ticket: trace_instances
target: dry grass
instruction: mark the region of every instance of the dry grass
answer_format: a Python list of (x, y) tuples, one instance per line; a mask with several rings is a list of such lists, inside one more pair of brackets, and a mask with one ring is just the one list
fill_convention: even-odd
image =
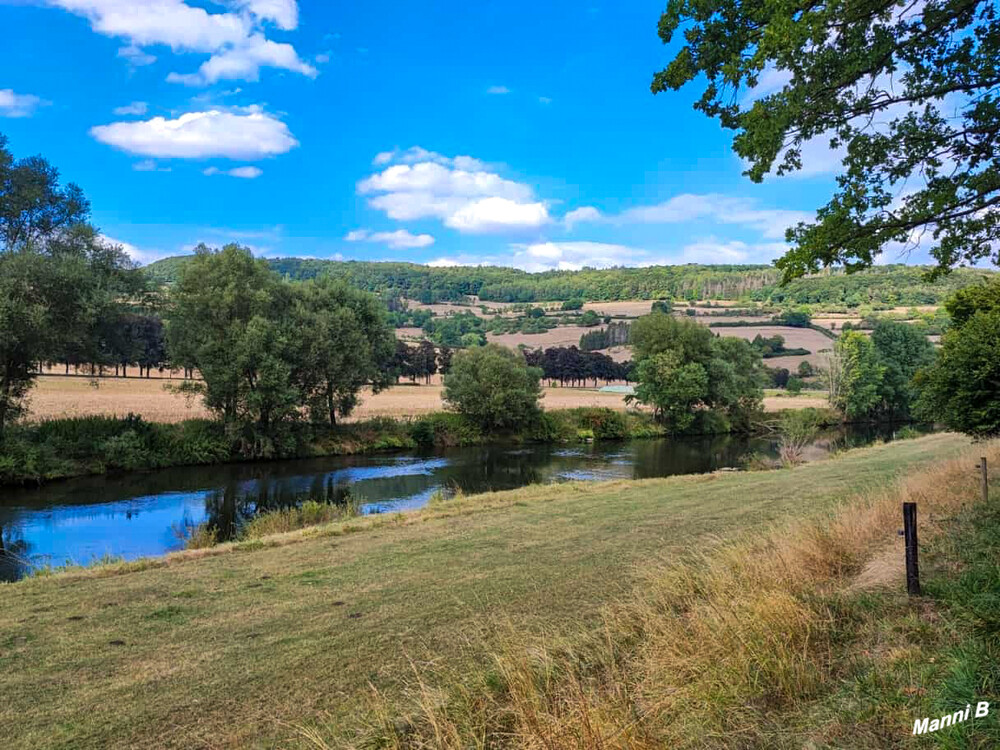
[[(34, 419), (58, 418), (91, 415), (114, 415), (139, 414), (149, 421), (173, 423), (189, 419), (210, 416), (197, 399), (189, 403), (187, 398), (164, 390), (169, 381), (158, 380), (101, 378), (95, 388), (87, 378), (44, 376), (31, 394), (30, 417)], [(362, 402), (350, 419), (359, 421), (378, 416), (405, 417), (437, 412), (443, 410), (441, 376), (436, 376), (429, 385), (400, 385), (377, 394), (362, 393)], [(542, 405), (549, 409), (575, 408), (585, 406), (600, 406), (625, 410), (624, 395), (589, 389), (561, 388), (544, 388)]]
[(583, 310), (592, 310), (603, 316), (610, 316), (636, 318), (650, 313), (653, 301), (620, 301), (588, 302), (584, 304)]
[[(1000, 443), (968, 449), (960, 458), (928, 467), (895, 485), (855, 497), (827, 517), (794, 521), (769, 532), (714, 545), (655, 567), (627, 599), (607, 608), (602, 627), (582, 639), (529, 642), (512, 632), (494, 656), (494, 667), (475, 682), (420, 669), (410, 687), (410, 702), (400, 720), (399, 705), (376, 697), (373, 722), (361, 746), (351, 739), (335, 745), (351, 747), (437, 748), (498, 747), (546, 750), (652, 750), (656, 748), (708, 748), (897, 747), (919, 710), (919, 700), (901, 700), (892, 679), (912, 680), (920, 655), (906, 632), (913, 625), (881, 623), (861, 596), (871, 589), (903, 590), (902, 557), (896, 537), (902, 502), (918, 502), (924, 542), (939, 532), (935, 520), (977, 499), (977, 480), (970, 468), (976, 455), (1000, 460)], [(888, 672), (891, 663), (895, 672), (876, 687), (865, 683), (864, 671)], [(843, 695), (850, 674), (858, 675), (860, 696)], [(860, 698), (872, 704), (855, 720), (849, 703)], [(902, 599), (894, 615), (921, 618)], [(315, 734), (319, 747), (332, 747)], [(851, 612), (853, 620), (841, 621), (844, 612)], [(918, 696), (912, 685), (903, 692)]]
[[(164, 388), (170, 382), (161, 380), (101, 378), (95, 388), (87, 378), (48, 376), (39, 379), (38, 384), (31, 394), (29, 416), (33, 419), (50, 419), (94, 415), (117, 415), (138, 414), (148, 421), (170, 423), (210, 416), (197, 399), (189, 401), (187, 397), (172, 393)], [(437, 412), (443, 410), (441, 377), (436, 375), (429, 384), (399, 385), (375, 395), (363, 392), (360, 406), (356, 410), (349, 421), (361, 421), (380, 416), (403, 418)], [(625, 410), (624, 394), (601, 392), (595, 388), (543, 388), (542, 406), (547, 409), (566, 409), (591, 406)], [(784, 409), (827, 406), (823, 394), (804, 394), (798, 397), (765, 397), (765, 411), (778, 411)], [(618, 348), (609, 352), (616, 359), (629, 358), (628, 349)], [(800, 357), (780, 366), (796, 368)], [(768, 360), (769, 366), (775, 366), (776, 360)]]

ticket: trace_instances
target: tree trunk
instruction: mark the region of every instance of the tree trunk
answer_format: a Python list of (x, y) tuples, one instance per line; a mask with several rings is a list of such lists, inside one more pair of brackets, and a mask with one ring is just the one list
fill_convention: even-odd
[(327, 394), (327, 403), (330, 423), (332, 427), (336, 427), (336, 410), (332, 391), (328, 387)]

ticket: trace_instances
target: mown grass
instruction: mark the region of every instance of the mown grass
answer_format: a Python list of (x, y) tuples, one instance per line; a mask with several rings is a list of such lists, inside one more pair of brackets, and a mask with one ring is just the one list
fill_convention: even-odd
[(655, 560), (685, 560), (725, 538), (784, 519), (825, 512), (850, 494), (883, 485), (920, 465), (953, 455), (968, 443), (955, 435), (939, 435), (850, 452), (831, 460), (780, 471), (535, 487), (441, 502), (421, 513), (360, 519), (146, 561), (53, 575), (0, 587), (0, 747), (264, 747), (306, 744), (303, 731), (316, 731), (331, 744), (358, 727), (378, 726), (378, 710), (365, 698), (376, 693), (393, 716), (409, 715), (413, 675), (457, 675), (441, 687), (474, 686), (479, 675), (495, 673), (493, 656), (516, 636), (521, 644), (560, 643), (585, 654), (606, 622), (606, 608), (646, 585)]
[[(1000, 687), (1000, 503), (981, 504), (972, 458), (980, 453), (1000, 459), (1000, 445), (994, 443), (918, 473), (900, 484), (868, 492), (835, 512), (729, 542), (653, 569), (630, 595), (606, 609), (601, 625), (574, 641), (554, 635), (532, 640), (512, 633), (493, 654), (492, 663), (469, 679), (433, 666), (417, 671), (401, 701), (377, 695), (368, 729), (352, 737), (333, 726), (301, 729), (318, 747), (469, 748), (785, 748), (894, 748), (914, 745), (953, 748), (1000, 747), (1000, 726), (996, 712), (923, 737), (912, 737), (914, 720), (954, 713), (983, 700), (995, 705)], [(924, 534), (926, 596), (912, 599), (905, 595), (901, 544), (894, 538), (904, 501), (918, 502)]]

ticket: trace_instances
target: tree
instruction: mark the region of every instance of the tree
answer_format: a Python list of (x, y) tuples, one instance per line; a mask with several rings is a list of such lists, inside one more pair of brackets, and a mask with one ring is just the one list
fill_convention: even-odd
[(879, 321), (872, 331), (871, 340), (884, 371), (880, 389), (880, 410), (886, 417), (908, 419), (918, 395), (913, 378), (919, 370), (930, 365), (936, 356), (933, 345), (921, 331), (908, 324), (892, 321)]
[(734, 337), (716, 337), (709, 328), (690, 320), (677, 318), (657, 312), (638, 319), (632, 326), (630, 335), (637, 361), (636, 374), (639, 385), (632, 400), (651, 405), (672, 432), (681, 432), (698, 427), (709, 432), (732, 430), (747, 431), (761, 410), (763, 394), (762, 385), (766, 378), (760, 354), (751, 343)]
[(450, 370), (452, 362), (453, 350), (447, 346), (442, 346), (438, 354), (438, 358), (437, 362), (439, 371), (443, 374), (447, 374)]
[(694, 409), (708, 397), (709, 379), (705, 368), (695, 362), (684, 362), (679, 350), (666, 350), (643, 359), (638, 363), (637, 374), (639, 383), (633, 395), (626, 397), (627, 402), (634, 400), (653, 407), (655, 417), (664, 424), (671, 433), (684, 433), (693, 425), (695, 418)]
[(581, 298), (575, 298), (562, 302), (561, 307), (561, 311), (572, 311), (581, 310), (584, 305), (584, 300)]
[(807, 360), (801, 360), (797, 369), (797, 374), (800, 379), (804, 379), (814, 375), (815, 371), (811, 363)]
[(653, 302), (652, 307), (652, 312), (660, 312), (668, 315), (672, 313), (673, 307), (672, 300), (668, 299), (661, 299)]
[(437, 353), (434, 344), (424, 339), (418, 346), (414, 359), (415, 364), (414, 369), (417, 377), (423, 377), (426, 383), (430, 383), (430, 378), (438, 371), (437, 360)]
[(40, 156), (16, 161), (6, 147), (7, 139), (0, 134), (0, 323), (0, 438), (9, 422), (24, 413), (25, 401), (43, 361), (63, 361), (71, 352), (95, 362), (101, 351), (100, 332), (107, 326), (105, 322), (118, 316), (124, 303), (140, 291), (142, 281), (122, 249), (102, 241), (95, 229), (86, 223), (90, 208), (76, 186), (59, 187), (58, 172)]
[(803, 390), (803, 383), (801, 379), (796, 376), (791, 376), (787, 382), (786, 388), (790, 394), (797, 395)]
[(711, 359), (713, 334), (710, 329), (695, 322), (660, 313), (651, 314), (641, 317), (632, 324), (630, 332), (630, 340), (636, 359), (641, 360), (669, 350), (678, 350), (685, 362), (690, 361), (705, 364)]
[(979, 438), (988, 438), (1000, 435), (1000, 311), (983, 311), (973, 314), (961, 327), (953, 328), (944, 334), (940, 353), (935, 364), (918, 375), (917, 386), (920, 392), (917, 413), (927, 419), (945, 424), (949, 428)]
[(918, 372), (914, 382), (920, 394), (914, 411), (923, 418), (943, 423), (950, 428), (978, 438), (1000, 436), (1000, 280), (993, 280), (989, 285), (973, 287), (958, 294), (946, 304), (953, 321), (952, 327), (942, 336), (942, 346), (934, 363)]
[(685, 42), (668, 66), (653, 77), (652, 92), (674, 91), (695, 80), (708, 81), (695, 107), (735, 132), (732, 149), (749, 165), (745, 174), (758, 183), (771, 171), (781, 175), (803, 168), (803, 154), (814, 144), (841, 149), (843, 166), (836, 193), (811, 224), (801, 224), (787, 233), (794, 247), (777, 262), (786, 280), (827, 266), (843, 265), (849, 270), (869, 267), (888, 245), (908, 246), (913, 236), (934, 240), (930, 251), (941, 271), (989, 257), (996, 261), (1000, 237), (1000, 100), (995, 95), (998, 78), (996, 62), (1000, 41), (1000, 12), (994, 0), (947, 0), (868, 2), (773, 3), (762, 0), (670, 0), (659, 22), (659, 36), (667, 44), (682, 27)]
[(376, 394), (391, 383), (388, 364), (396, 351), (396, 341), (383, 307), (373, 295), (349, 287), (329, 276), (295, 285), (295, 324), (300, 344), (293, 370), (297, 373), (298, 384), (314, 417), (319, 415), (333, 427), (338, 418), (349, 415), (358, 404), (358, 393), (367, 385)]
[(538, 415), (542, 370), (528, 366), (522, 354), (495, 344), (459, 351), (454, 357), (451, 369), (444, 379), (444, 399), (447, 405), (483, 429), (489, 431), (506, 429), (525, 425)]
[(835, 346), (835, 354), (839, 361), (839, 385), (833, 403), (848, 419), (866, 418), (877, 411), (881, 403), (881, 392), (885, 370), (885, 366), (881, 363), (874, 345), (869, 337), (859, 332), (847, 332), (840, 337)]
[(216, 252), (201, 245), (171, 292), (167, 332), (172, 363), (201, 372), (202, 382), (186, 382), (178, 389), (201, 394), (206, 408), (220, 415), (242, 453), (253, 456), (271, 456), (282, 452), (282, 441), (289, 439), (285, 427), (299, 418), (304, 397), (296, 347), (300, 337), (296, 328), (291, 287), (259, 260), (254, 259), (249, 249), (231, 244)]
[(87, 222), (91, 208), (79, 187), (72, 183), (60, 187), (58, 170), (39, 155), (15, 161), (9, 149), (7, 137), (0, 133), (0, 240), (8, 253), (20, 248), (43, 245), (48, 240), (62, 231)]

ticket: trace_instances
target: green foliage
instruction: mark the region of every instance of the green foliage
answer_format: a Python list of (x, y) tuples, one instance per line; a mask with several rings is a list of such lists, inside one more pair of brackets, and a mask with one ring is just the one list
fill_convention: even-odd
[[(920, 4), (847, 2), (806, 4), (755, 2), (670, 0), (659, 22), (659, 35), (666, 44), (683, 28), (684, 41), (667, 67), (653, 77), (652, 92), (675, 90), (695, 81), (704, 81), (704, 92), (694, 106), (735, 133), (732, 150), (748, 164), (747, 175), (758, 183), (771, 171), (781, 175), (803, 168), (803, 151), (812, 141), (843, 147), (843, 165), (836, 193), (811, 225), (801, 224), (787, 233), (795, 247), (776, 263), (787, 279), (836, 265), (852, 269), (871, 267), (887, 244), (908, 242), (915, 232), (929, 241), (940, 271), (996, 256), (1000, 230), (1000, 164), (996, 159), (1000, 102), (995, 96), (997, 55), (1000, 48), (1000, 11), (993, 0), (933, 0)], [(745, 95), (767, 75), (776, 75), (781, 83), (757, 96)], [(915, 186), (900, 197), (900, 185)]]
[(509, 429), (526, 424), (537, 417), (539, 407), (541, 370), (528, 366), (522, 354), (497, 345), (488, 345), (455, 354), (450, 372), (445, 376), (443, 397), (448, 406), (469, 419), (486, 431)]
[(917, 410), (922, 417), (943, 423), (951, 429), (980, 438), (992, 437), (1000, 434), (1000, 309), (987, 309), (973, 313), (960, 325), (954, 327), (944, 334), (937, 361), (918, 375), (917, 384), (920, 394)]
[(23, 414), (25, 397), (35, 381), (37, 364), (44, 361), (67, 361), (74, 356), (86, 356), (93, 362), (102, 362), (104, 338), (110, 321), (121, 314), (126, 300), (140, 293), (143, 279), (134, 271), (132, 263), (121, 249), (106, 245), (93, 227), (87, 224), (89, 205), (76, 185), (59, 186), (58, 171), (39, 156), (16, 161), (6, 146), (8, 140), (0, 133), (0, 436), (9, 423)]
[(843, 334), (838, 340), (834, 352), (840, 363), (840, 379), (832, 403), (849, 419), (861, 419), (869, 417), (877, 412), (881, 403), (881, 392), (885, 370), (871, 339), (862, 333), (852, 331)]
[(585, 301), (581, 298), (574, 298), (563, 302), (561, 306), (561, 311), (573, 311), (582, 310)]
[(910, 325), (898, 322), (880, 321), (873, 328), (871, 339), (880, 362), (885, 367), (880, 390), (882, 414), (898, 418), (909, 418), (918, 394), (914, 382), (916, 373), (933, 362), (935, 355), (934, 347), (924, 334)]
[(807, 360), (802, 360), (799, 364), (797, 370), (798, 377), (804, 379), (813, 376), (815, 372), (813, 365)]
[(787, 391), (791, 394), (796, 395), (802, 392), (804, 386), (802, 380), (796, 376), (791, 376), (788, 380), (786, 386)]
[(748, 431), (762, 407), (762, 385), (766, 377), (760, 355), (750, 343), (738, 338), (717, 338), (708, 328), (693, 321), (656, 313), (636, 320), (631, 329), (631, 341), (637, 362), (636, 375), (639, 384), (630, 400), (652, 406), (658, 418), (674, 433), (698, 430), (703, 432)]
[[(294, 286), (294, 325), (300, 338), (294, 370), (302, 393), (315, 421), (326, 420), (332, 425), (341, 417), (349, 415), (357, 404), (359, 390), (367, 384), (375, 394), (391, 383), (390, 362), (395, 352), (395, 338), (387, 323), (385, 311), (374, 296), (348, 287), (328, 277)], [(420, 349), (420, 373), (428, 376), (436, 372), (436, 355), (433, 345), (429, 344), (429, 355), (425, 347)]]

